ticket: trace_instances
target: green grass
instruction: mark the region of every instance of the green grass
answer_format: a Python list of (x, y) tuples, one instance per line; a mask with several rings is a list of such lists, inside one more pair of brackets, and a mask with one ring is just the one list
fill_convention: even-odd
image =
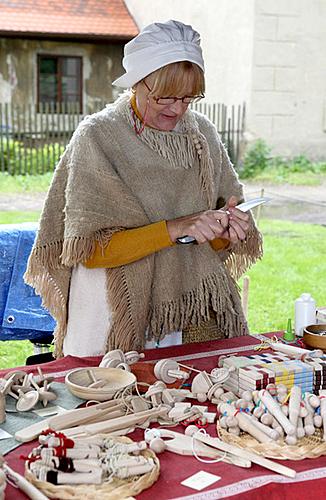
[(322, 184), (326, 179), (326, 175), (309, 172), (287, 172), (280, 168), (271, 168), (255, 176), (254, 182), (262, 182), (274, 184), (278, 185), (286, 183), (290, 185), (307, 186), (317, 186)]
[(309, 292), (315, 298), (317, 305), (322, 306), (326, 305), (326, 290), (324, 281), (325, 267), (323, 256), (325, 251), (326, 228), (315, 225), (275, 220), (261, 220), (260, 228), (264, 236), (264, 258), (253, 266), (247, 274), (250, 277), (248, 319), (251, 333), (280, 330), (286, 328), (288, 318), (294, 319), (294, 300), (304, 292)]
[(0, 224), (15, 224), (25, 222), (37, 222), (39, 219), (40, 215), (40, 211), (32, 211), (28, 212), (16, 211), (0, 211)]
[[(326, 305), (326, 290), (324, 283), (325, 265), (321, 256), (324, 255), (324, 243), (326, 239), (326, 228), (315, 225), (274, 220), (261, 220), (260, 228), (264, 236), (264, 257), (246, 274), (250, 277), (248, 321), (251, 333), (273, 331), (285, 329), (288, 318), (294, 319), (294, 300), (304, 292), (310, 292), (320, 307)], [(12, 342), (0, 342), (0, 368), (17, 366), (24, 363), (27, 356), (33, 354), (33, 345), (27, 341), (14, 341)]]
[(15, 367), (16, 366), (25, 365), (25, 361), (28, 356), (33, 355), (33, 345), (30, 341), (26, 340), (22, 340), (20, 341), (0, 341), (0, 369), (7, 368)]
[[(326, 181), (326, 174), (323, 172), (313, 172), (309, 171), (305, 172), (294, 172), (286, 169), (282, 166), (278, 167), (270, 167), (262, 172), (258, 173), (255, 177), (250, 179), (251, 181), (258, 182), (265, 182), (273, 184), (281, 184), (286, 183), (290, 185), (297, 185), (314, 186), (319, 185)], [(27, 193), (46, 192), (50, 185), (53, 173), (49, 173), (41, 175), (25, 175), (12, 176), (5, 173), (0, 173), (0, 193)], [(243, 180), (246, 184), (247, 179)]]
[(13, 176), (6, 173), (0, 173), (0, 193), (25, 193), (46, 192), (50, 184), (53, 174), (54, 173), (48, 173), (40, 175), (19, 175)]

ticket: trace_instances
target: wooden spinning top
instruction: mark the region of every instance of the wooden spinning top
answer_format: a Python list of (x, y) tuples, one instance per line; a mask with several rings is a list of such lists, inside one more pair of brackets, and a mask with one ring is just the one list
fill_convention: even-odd
[(161, 380), (167, 384), (173, 383), (177, 380), (185, 380), (189, 378), (189, 373), (184, 371), (180, 370), (179, 365), (176, 361), (168, 359), (162, 359), (156, 363), (154, 369), (154, 373), (157, 379)]

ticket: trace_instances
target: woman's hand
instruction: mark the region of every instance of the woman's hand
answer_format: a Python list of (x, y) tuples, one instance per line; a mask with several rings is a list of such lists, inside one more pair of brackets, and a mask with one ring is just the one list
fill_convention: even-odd
[(202, 212), (167, 221), (167, 228), (172, 242), (176, 242), (177, 238), (187, 235), (194, 237), (199, 244), (208, 242), (216, 238), (220, 238), (228, 229), (229, 225), (229, 214), (224, 210), (210, 210)]
[(167, 228), (172, 242), (176, 242), (177, 238), (187, 235), (195, 238), (198, 244), (209, 242), (217, 238), (223, 238), (228, 240), (233, 244), (244, 239), (249, 228), (249, 215), (235, 208), (238, 201), (236, 197), (232, 196), (224, 208), (217, 210), (209, 210), (167, 221)]
[(229, 224), (227, 230), (223, 235), (223, 238), (228, 239), (232, 244), (236, 244), (240, 241), (245, 239), (250, 226), (249, 223), (249, 216), (247, 213), (235, 208), (238, 203), (238, 199), (236, 197), (232, 196), (229, 200), (226, 205), (222, 210), (225, 210), (229, 215)]

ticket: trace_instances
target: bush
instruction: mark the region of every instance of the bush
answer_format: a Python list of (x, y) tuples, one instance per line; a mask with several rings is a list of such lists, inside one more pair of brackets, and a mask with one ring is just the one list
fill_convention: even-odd
[(289, 174), (307, 174), (311, 173), (316, 174), (326, 174), (326, 162), (313, 162), (303, 155), (299, 155), (292, 158), (283, 158), (279, 156), (271, 157), (271, 149), (261, 138), (251, 145), (245, 155), (242, 168), (239, 171), (241, 178), (246, 179), (258, 177), (270, 178), (270, 180), (277, 180), (282, 181), (286, 180)]
[(271, 149), (261, 138), (252, 144), (249, 148), (244, 158), (243, 165), (240, 171), (241, 177), (245, 179), (248, 178), (252, 178), (256, 176), (265, 170), (269, 165)]
[(2, 142), (2, 159), (0, 163), (0, 167), (1, 171), (6, 172), (11, 175), (19, 175), (34, 174), (52, 172), (64, 150), (64, 146), (57, 143), (43, 145), (42, 147), (36, 148), (25, 147), (23, 143), (11, 139)]
[(317, 174), (321, 174), (326, 173), (326, 162), (312, 162), (302, 154), (291, 159), (286, 159), (279, 157), (274, 157), (271, 161), (271, 167), (278, 170), (279, 172), (284, 174), (289, 173), (304, 173), (311, 172)]

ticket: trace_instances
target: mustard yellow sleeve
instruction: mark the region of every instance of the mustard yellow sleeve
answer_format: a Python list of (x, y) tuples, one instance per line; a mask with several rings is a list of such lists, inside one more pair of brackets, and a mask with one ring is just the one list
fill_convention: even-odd
[(108, 245), (104, 248), (97, 242), (94, 253), (88, 260), (83, 263), (87, 268), (112, 268), (131, 263), (160, 250), (174, 245), (170, 238), (165, 221), (161, 221), (138, 228), (125, 230), (115, 233), (112, 237)]
[(212, 248), (216, 251), (220, 250), (225, 249), (227, 248), (230, 242), (229, 240), (222, 238), (215, 238), (214, 240), (210, 241), (210, 244)]

